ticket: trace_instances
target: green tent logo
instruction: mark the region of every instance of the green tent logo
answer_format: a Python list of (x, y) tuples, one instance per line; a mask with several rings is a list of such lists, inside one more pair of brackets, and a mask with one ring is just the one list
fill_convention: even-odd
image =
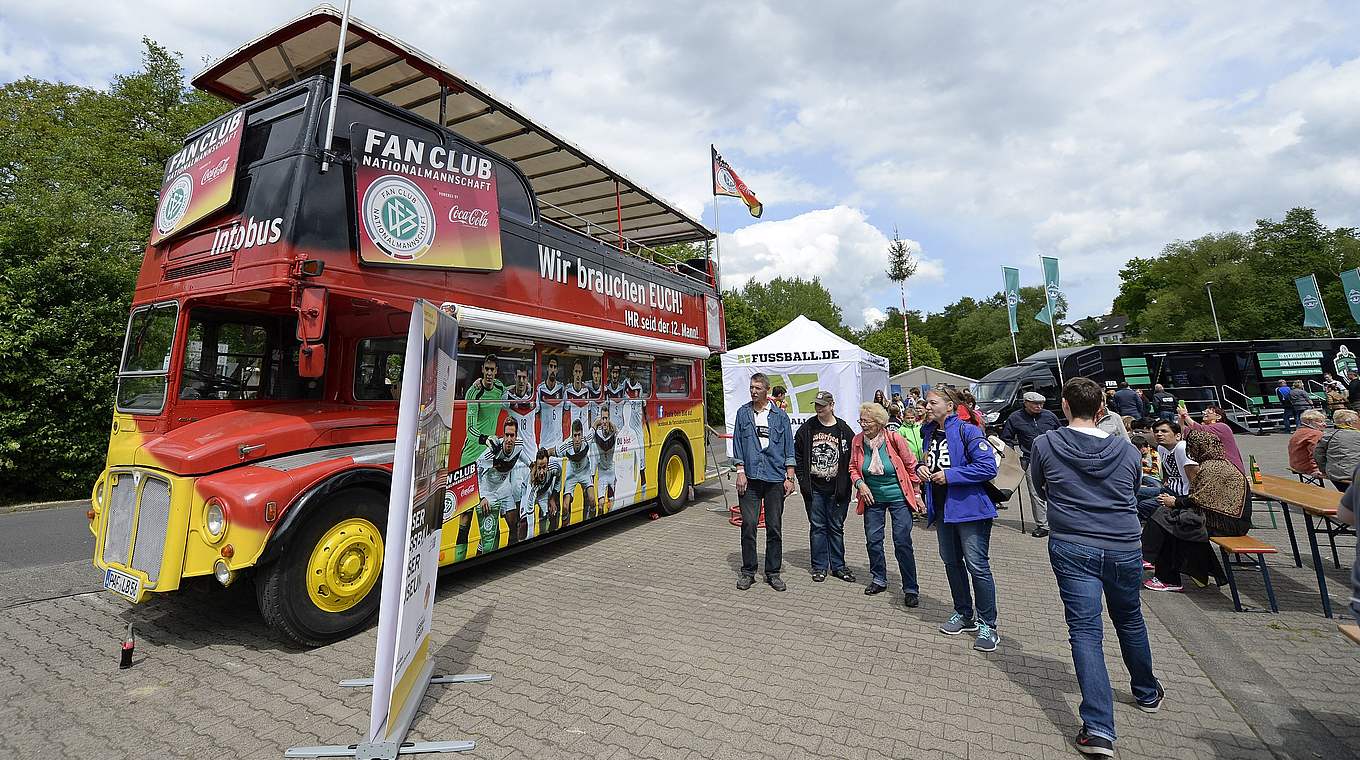
[(157, 215), (157, 230), (163, 235), (170, 233), (186, 215), (192, 199), (193, 187), (193, 182), (190, 174), (183, 174), (176, 179), (166, 191), (161, 201), (161, 205)]
[(787, 389), (791, 407), (787, 410), (791, 414), (815, 414), (814, 400), (819, 390), (819, 376), (814, 372), (781, 374), (775, 373), (768, 374), (771, 385), (782, 385)]
[(396, 175), (388, 175), (375, 181), (365, 192), (362, 205), (364, 228), (369, 238), (388, 256), (398, 261), (413, 261), (424, 255), (432, 245), (436, 226), (432, 205), (422, 190), (412, 181)]

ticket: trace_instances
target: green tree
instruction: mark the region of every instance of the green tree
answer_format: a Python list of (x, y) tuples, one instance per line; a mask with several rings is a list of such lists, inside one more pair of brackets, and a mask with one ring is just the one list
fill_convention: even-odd
[(151, 224), (164, 163), (191, 131), (226, 112), (226, 105), (204, 94), (184, 90), (180, 58), (146, 39), (140, 72), (116, 77), (106, 91), (26, 78), (0, 86), (0, 442), (0, 491), (8, 501), (79, 496), (87, 492), (102, 463), (108, 438), (116, 366), (132, 291)]
[(866, 326), (864, 330), (857, 332), (855, 336), (856, 342), (865, 349), (888, 359), (890, 364), (890, 373), (895, 374), (909, 369), (913, 366), (928, 366), (942, 368), (942, 361), (940, 353), (927, 337), (918, 330), (911, 335), (911, 351), (913, 363), (909, 364), (903, 337), (905, 333), (902, 312), (895, 308), (890, 308), (885, 319), (879, 323)]
[[(902, 304), (902, 310), (906, 312), (905, 284), (916, 272), (918, 264), (913, 258), (907, 246), (900, 238), (898, 231), (894, 227), (894, 235), (888, 251), (889, 257), (889, 265), (886, 272), (888, 279), (898, 285)], [(909, 370), (913, 367), (913, 348), (909, 330), (910, 322), (902, 321), (904, 341), (905, 368)]]
[[(1014, 363), (1005, 298), (1003, 293), (998, 292), (983, 300), (966, 297), (949, 305), (940, 313), (927, 315), (916, 332), (925, 335), (938, 350), (942, 358), (941, 368), (978, 379), (994, 369)], [(1040, 350), (1052, 349), (1052, 338), (1048, 325), (1033, 318), (1045, 304), (1046, 298), (1042, 286), (1022, 287), (1019, 294), (1017, 344), (1021, 359)], [(1055, 316), (1060, 321), (1065, 317), (1067, 306), (1065, 298), (1060, 296)]]
[[(740, 293), (743, 300), (750, 306), (755, 322), (755, 340), (764, 337), (783, 327), (800, 315), (812, 320), (843, 337), (851, 337), (849, 329), (844, 325), (842, 310), (833, 300), (830, 293), (815, 277), (811, 279), (777, 277), (767, 283), (748, 282)], [(729, 341), (730, 345), (739, 346), (745, 343)]]

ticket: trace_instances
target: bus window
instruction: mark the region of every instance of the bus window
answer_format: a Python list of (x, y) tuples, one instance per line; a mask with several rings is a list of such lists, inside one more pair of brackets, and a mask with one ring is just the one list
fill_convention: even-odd
[(689, 397), (691, 386), (692, 364), (685, 362), (671, 361), (657, 362), (657, 372), (656, 393), (658, 397)]
[(179, 397), (183, 400), (295, 400), (320, 398), (322, 388), (318, 381), (297, 377), (297, 345), (294, 320), (264, 315), (248, 315), (204, 309), (190, 311), (189, 327), (186, 336)]
[(402, 337), (387, 337), (366, 339), (359, 342), (355, 360), (354, 399), (359, 400), (398, 400), (404, 361), (406, 340)]
[(118, 410), (126, 412), (157, 413), (164, 407), (167, 379), (178, 314), (178, 305), (172, 302), (133, 310), (129, 320), (120, 372), (116, 402)]
[(533, 223), (533, 212), (528, 193), (519, 176), (509, 167), (497, 161), (493, 161), (497, 177), (497, 190), (499, 198), (499, 204), (502, 214), (517, 218), (527, 223)]
[[(505, 398), (505, 391), (516, 383), (517, 371), (524, 371), (529, 379), (533, 377), (534, 358), (532, 353), (517, 349), (498, 350), (495, 346), (475, 345), (469, 341), (460, 345), (456, 372), (455, 391), (457, 399), (474, 400), (484, 399), (498, 401)], [(482, 382), (484, 375), (488, 380)]]
[[(603, 385), (603, 367), (601, 357), (566, 353), (552, 355), (559, 362), (561, 375), (564, 383), (565, 403), (567, 410), (564, 431), (569, 435), (575, 422), (581, 423), (583, 433), (588, 433), (591, 426), (598, 417)], [(545, 351), (545, 360), (548, 355)]]

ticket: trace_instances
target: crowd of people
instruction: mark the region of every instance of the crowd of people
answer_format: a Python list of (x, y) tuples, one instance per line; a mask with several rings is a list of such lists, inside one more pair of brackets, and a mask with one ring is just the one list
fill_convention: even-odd
[[(944, 635), (973, 634), (975, 650), (992, 653), (1000, 644), (998, 604), (989, 543), (1000, 500), (992, 483), (1006, 447), (1020, 457), (1036, 526), (1031, 536), (1048, 538), (1049, 559), (1061, 598), (1082, 699), (1076, 748), (1087, 754), (1111, 755), (1115, 738), (1113, 694), (1102, 650), (1102, 598), (1117, 634), (1136, 708), (1155, 713), (1166, 693), (1155, 675), (1139, 591), (1181, 592), (1186, 579), (1199, 587), (1228, 580), (1209, 537), (1246, 535), (1251, 526), (1250, 473), (1222, 409), (1210, 405), (1196, 422), (1176, 396), (1157, 384), (1147, 396), (1124, 383), (1108, 392), (1087, 378), (1070, 379), (1061, 390), (1062, 421), (1042, 394), (1031, 391), (991, 438), (974, 401), (965, 390), (941, 386), (905, 395), (880, 393), (857, 409), (859, 432), (836, 414), (835, 398), (824, 390), (815, 396), (816, 415), (794, 430), (789, 418), (772, 399), (768, 379), (757, 373), (750, 381), (751, 402), (738, 411), (734, 445), (742, 518), (742, 563), (736, 587), (749, 590), (757, 572), (757, 525), (763, 508), (766, 528), (765, 581), (782, 592), (782, 509), (785, 498), (801, 489), (809, 518), (812, 580), (858, 580), (846, 561), (844, 528), (851, 499), (862, 519), (870, 574), (863, 593), (877, 596), (890, 588), (884, 537), (890, 532), (904, 606), (919, 607), (921, 594), (912, 529), (919, 520), (936, 531), (939, 558), (950, 590), (953, 611), (938, 627)], [(1360, 461), (1360, 413), (1339, 409), (1329, 429), (1324, 411), (1292, 401), (1310, 396), (1286, 384), (1299, 427), (1289, 442), (1292, 468), (1345, 489)]]

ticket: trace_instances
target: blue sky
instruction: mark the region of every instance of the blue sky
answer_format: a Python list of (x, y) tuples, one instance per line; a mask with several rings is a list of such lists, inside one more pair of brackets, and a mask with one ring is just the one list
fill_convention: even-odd
[[(353, 2), (356, 15), (436, 57), (712, 226), (707, 150), (714, 142), (766, 205), (763, 220), (753, 220), (735, 198), (722, 200), (723, 262), (727, 285), (782, 275), (819, 276), (856, 326), (898, 302), (897, 290), (881, 276), (894, 226), (924, 262), (908, 296), (912, 307), (935, 311), (963, 296), (985, 297), (999, 289), (1002, 265), (1019, 265), (1026, 283), (1038, 283), (1038, 254), (1059, 256), (1073, 317), (1107, 312), (1127, 258), (1154, 255), (1168, 242), (1251, 225), (1297, 205), (1314, 207), (1328, 226), (1360, 226), (1360, 41), (1355, 5), (1316, 2), (972, 3), (959, 7), (927, 2), (569, 3), (499, 2)], [(224, 19), (195, 4), (152, 0), (142, 3), (48, 1), (0, 10), (0, 82), (27, 75), (101, 86), (117, 73), (136, 69), (143, 34), (183, 53), (189, 71), (311, 7), (307, 2), (240, 0)]]

